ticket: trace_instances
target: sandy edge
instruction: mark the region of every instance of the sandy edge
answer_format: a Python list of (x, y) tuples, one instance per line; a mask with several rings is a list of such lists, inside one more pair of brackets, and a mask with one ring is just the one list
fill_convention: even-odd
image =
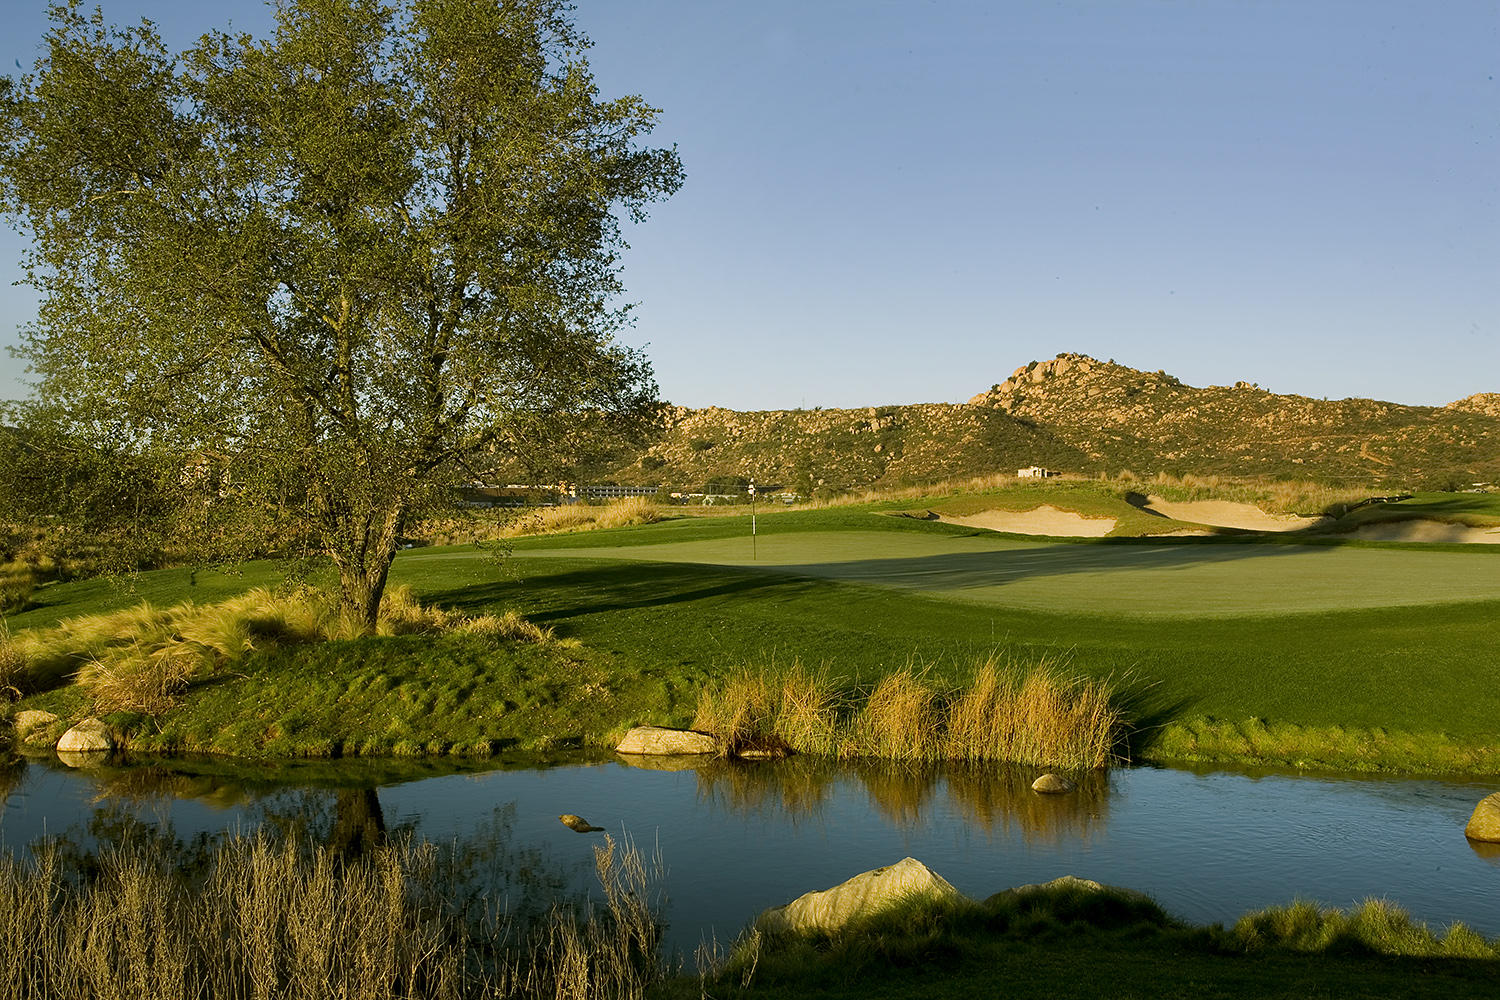
[(1215, 526), (1258, 531), (1281, 532), (1304, 530), (1329, 524), (1332, 519), (1325, 517), (1305, 517), (1288, 514), (1269, 514), (1252, 504), (1226, 501), (1204, 501), (1172, 502), (1153, 494), (1143, 509), (1175, 520)]
[(1117, 521), (1114, 517), (1090, 518), (1048, 505), (1043, 505), (1028, 511), (987, 510), (970, 515), (938, 515), (941, 522), (1008, 533), (1065, 537), (1104, 537), (1115, 527)]

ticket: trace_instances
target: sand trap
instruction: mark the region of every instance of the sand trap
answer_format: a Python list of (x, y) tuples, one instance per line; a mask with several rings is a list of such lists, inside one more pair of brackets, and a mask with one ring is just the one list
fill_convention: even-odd
[(1116, 524), (1116, 518), (1086, 518), (1072, 511), (1065, 511), (1049, 505), (1044, 505), (1028, 511), (991, 510), (963, 516), (940, 515), (939, 520), (948, 523), (1010, 533), (1064, 537), (1101, 537), (1108, 534)]
[(1369, 540), (1407, 542), (1500, 544), (1500, 527), (1479, 527), (1422, 519), (1413, 519), (1361, 525), (1350, 533), (1352, 537)]
[(1172, 502), (1154, 495), (1149, 497), (1144, 509), (1175, 520), (1247, 530), (1284, 532), (1302, 530), (1326, 524), (1332, 519), (1324, 517), (1305, 517), (1288, 514), (1268, 514), (1252, 504), (1221, 501)]

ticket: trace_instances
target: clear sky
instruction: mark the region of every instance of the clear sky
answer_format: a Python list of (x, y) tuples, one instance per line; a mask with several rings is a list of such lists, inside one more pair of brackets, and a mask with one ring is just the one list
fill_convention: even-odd
[[(665, 398), (684, 405), (777, 408), (966, 400), (1027, 362), (1074, 350), (1203, 385), (1249, 380), (1273, 391), (1436, 405), (1500, 385), (1500, 6), (1491, 0), (1106, 0), (1052, 3), (1014, 0), (577, 0), (577, 20), (596, 43), (590, 57), (603, 97), (637, 92), (664, 111), (654, 142), (678, 145), (688, 176), (684, 188), (631, 233), (623, 276), (638, 317), (626, 340), (647, 345)], [(272, 17), (258, 0), (104, 0), (107, 19), (153, 18), (176, 49), (223, 22), (262, 34)], [(1, 0), (0, 73), (32, 64), (44, 29), (45, 0)], [(0, 343), (36, 312), (30, 289), (0, 288)], [(0, 357), (0, 397), (21, 394), (18, 361)], [(18, 237), (8, 231), (0, 244), (0, 273), (15, 280)]]

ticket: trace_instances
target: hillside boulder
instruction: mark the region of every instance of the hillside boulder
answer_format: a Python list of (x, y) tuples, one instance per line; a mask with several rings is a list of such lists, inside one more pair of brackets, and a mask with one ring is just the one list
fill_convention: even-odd
[(807, 893), (785, 905), (765, 911), (757, 920), (757, 926), (764, 930), (800, 933), (832, 933), (855, 921), (867, 918), (902, 902), (915, 898), (957, 898), (962, 895), (949, 883), (918, 860), (908, 857), (895, 864), (865, 872), (829, 889)]
[(716, 753), (719, 749), (716, 740), (709, 734), (692, 730), (682, 730), (651, 726), (643, 726), (631, 729), (616, 747), (616, 752), (623, 754), (650, 755), (691, 755)]
[(1471, 840), (1486, 843), (1500, 843), (1500, 793), (1494, 793), (1481, 800), (1476, 807), (1465, 829), (1465, 835)]
[(57, 743), (56, 748), (59, 752), (74, 753), (107, 752), (114, 749), (114, 739), (107, 726), (101, 720), (90, 718), (84, 720), (65, 732)]

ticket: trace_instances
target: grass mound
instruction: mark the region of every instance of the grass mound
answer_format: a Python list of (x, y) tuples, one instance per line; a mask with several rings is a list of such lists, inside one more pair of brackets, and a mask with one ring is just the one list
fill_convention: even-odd
[(1229, 928), (1188, 926), (1139, 893), (1073, 882), (1002, 892), (984, 901), (924, 898), (907, 901), (832, 933), (795, 934), (751, 930), (703, 974), (701, 993), (721, 997), (870, 996), (968, 997), (972, 996), (1081, 997), (1490, 996), (1500, 945), (1458, 923), (1436, 933), (1390, 903), (1373, 899), (1348, 912), (1301, 902), (1248, 915)]
[(1048, 660), (1030, 665), (987, 658), (976, 663), (966, 681), (954, 687), (940, 687), (927, 675), (908, 667), (889, 673), (867, 691), (838, 688), (825, 673), (810, 672), (799, 663), (786, 670), (744, 670), (701, 692), (692, 727), (716, 734), (729, 755), (757, 749), (782, 749), (828, 756), (914, 761), (996, 761), (1080, 770), (1104, 767), (1114, 762), (1126, 722), (1108, 683), (1069, 677)]
[[(131, 712), (157, 716), (171, 709), (189, 685), (241, 663), (250, 652), (347, 638), (335, 596), (305, 587), (286, 593), (259, 587), (216, 604), (203, 605), (187, 602), (160, 609), (147, 602), (119, 611), (68, 618), (51, 629), (25, 631), (0, 641), (0, 687), (43, 692), (72, 677), (92, 701), (95, 713)], [(419, 604), (409, 586), (388, 589), (381, 605), (376, 634), (383, 636), (448, 633), (529, 642), (549, 642), (552, 634), (511, 613), (468, 616)]]

